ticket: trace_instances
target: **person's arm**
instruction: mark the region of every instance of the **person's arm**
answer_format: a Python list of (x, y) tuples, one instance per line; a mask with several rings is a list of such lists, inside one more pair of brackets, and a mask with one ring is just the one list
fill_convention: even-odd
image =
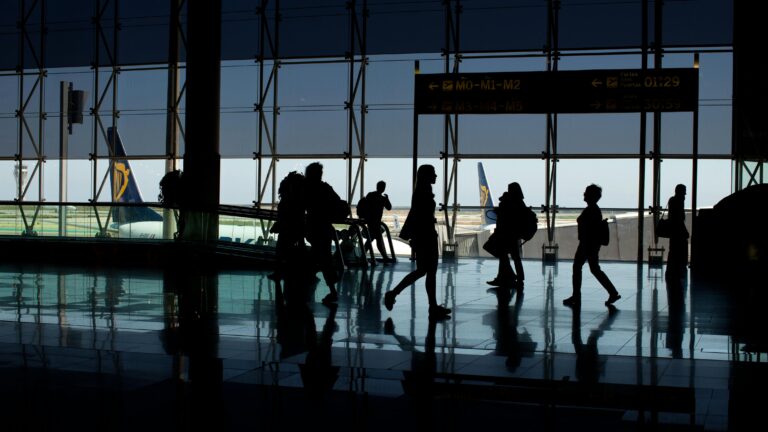
[(384, 208), (389, 211), (392, 209), (392, 206), (387, 194), (382, 194)]

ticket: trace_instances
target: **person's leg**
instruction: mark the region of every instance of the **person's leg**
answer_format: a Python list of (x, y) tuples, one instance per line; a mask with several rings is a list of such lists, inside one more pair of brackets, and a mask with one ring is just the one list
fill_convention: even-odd
[(499, 262), (498, 270), (495, 279), (487, 282), (490, 285), (499, 286), (510, 283), (515, 280), (515, 275), (510, 264), (508, 254), (505, 254), (498, 258)]
[(615, 287), (605, 273), (601, 269), (599, 265), (599, 248), (593, 250), (592, 249), (588, 255), (588, 260), (591, 273), (593, 274), (609, 295), (609, 299), (606, 301), (606, 305), (612, 304), (621, 297), (618, 293)]
[(513, 244), (511, 250), (511, 255), (515, 265), (516, 280), (519, 285), (522, 285), (525, 278), (524, 271), (521, 258), (520, 249), (520, 241), (516, 239)]
[(371, 234), (371, 238), (375, 240), (377, 248), (382, 258), (385, 262), (389, 261), (382, 233), (381, 231), (380, 222), (373, 224), (373, 226), (369, 226), (369, 231)]
[(419, 279), (428, 273), (422, 269), (417, 268), (417, 269), (411, 272), (404, 277), (389, 293), (392, 293), (393, 297), (399, 295), (404, 289), (413, 284)]
[(436, 285), (436, 274), (438, 265), (439, 255), (436, 239), (433, 243), (428, 244), (422, 255), (425, 258), (417, 261), (417, 268), (421, 268), (425, 270), (426, 274), (425, 286), (428, 299), (429, 309), (428, 309), (430, 319), (445, 319), (450, 315), (451, 309), (442, 306), (437, 302)]
[(438, 304), (436, 296), (436, 277), (437, 265), (436, 261), (434, 267), (428, 270), (426, 276), (426, 281), (425, 285), (428, 298), (429, 306), (428, 312), (430, 319), (436, 319), (438, 320), (448, 318), (451, 313), (451, 309), (442, 306)]
[(430, 309), (438, 305), (436, 298), (436, 269), (430, 269), (426, 274), (425, 286), (428, 299), (428, 302)]
[(384, 294), (384, 304), (387, 309), (391, 311), (396, 300), (395, 301), (396, 296), (400, 294), (405, 288), (411, 285), (426, 274), (424, 270), (418, 268), (408, 274), (390, 291)]
[(361, 227), (364, 240), (364, 254), (367, 253), (372, 246), (372, 242), (371, 231), (368, 224), (363, 224)]
[(683, 273), (687, 264), (688, 256), (688, 250), (687, 239), (680, 237), (672, 237), (669, 241), (669, 248), (667, 264), (667, 272), (672, 271), (675, 275)]
[(333, 258), (331, 244), (332, 239), (329, 231), (328, 235), (325, 233), (318, 233), (312, 236), (308, 239), (312, 248), (312, 253), (315, 260), (319, 266), (330, 292), (323, 300), (323, 302), (334, 302), (338, 300), (338, 293), (336, 289), (337, 276), (333, 263)]
[(574, 258), (572, 274), (572, 296), (563, 300), (563, 304), (567, 306), (576, 306), (580, 304), (582, 277), (582, 268), (587, 259), (585, 248), (580, 243), (576, 251)]
[(419, 243), (414, 241), (412, 244), (413, 250), (416, 256), (417, 268), (408, 274), (390, 291), (384, 294), (384, 304), (388, 311), (392, 309), (395, 302), (395, 297), (401, 293), (405, 288), (413, 284), (420, 278), (427, 274), (427, 266), (424, 265), (424, 261), (427, 257), (427, 251), (420, 247)]

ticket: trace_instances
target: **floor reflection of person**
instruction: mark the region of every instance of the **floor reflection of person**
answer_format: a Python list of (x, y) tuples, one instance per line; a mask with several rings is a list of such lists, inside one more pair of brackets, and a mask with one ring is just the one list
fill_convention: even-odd
[(676, 275), (668, 271), (665, 275), (668, 307), (668, 316), (666, 346), (671, 352), (672, 358), (683, 358), (683, 353), (682, 345), (684, 337), (685, 294), (686, 290), (686, 279), (681, 275)]
[(522, 333), (518, 332), (518, 327), (519, 313), (523, 306), (524, 295), (522, 291), (518, 292), (515, 296), (515, 302), (513, 307), (510, 306), (512, 296), (508, 290), (502, 288), (497, 290), (498, 303), (497, 310), (489, 315), (494, 315), (489, 324), (493, 326), (494, 330), (494, 336), (496, 340), (496, 347), (495, 351), (497, 355), (506, 357), (505, 363), (508, 369), (513, 372), (518, 368), (524, 355), (532, 353), (535, 348), (535, 345), (527, 331)]
[(424, 344), (424, 348), (421, 352), (415, 349), (413, 341), (396, 333), (394, 323), (390, 317), (385, 322), (385, 333), (395, 337), (401, 349), (411, 352), (411, 369), (404, 372), (403, 386), (407, 394), (413, 397), (413, 417), (416, 421), (416, 425), (418, 429), (430, 430), (434, 429), (435, 424), (432, 412), (432, 404), (434, 400), (435, 388), (435, 379), (437, 371), (436, 340), (436, 328), (438, 320), (429, 318)]
[(571, 336), (576, 356), (576, 376), (580, 383), (597, 383), (603, 371), (603, 366), (599, 356), (597, 340), (611, 327), (619, 312), (614, 306), (608, 306), (608, 312), (602, 322), (595, 329), (591, 330), (586, 343), (583, 343), (581, 333), (581, 309), (577, 307), (572, 308), (572, 332)]
[(300, 365), (300, 373), (305, 390), (310, 397), (317, 399), (322, 399), (326, 392), (332, 389), (338, 378), (340, 367), (332, 365), (331, 349), (333, 340), (333, 335), (336, 330), (336, 326), (335, 318), (338, 306), (335, 304), (328, 304), (329, 312), (322, 329), (319, 335), (314, 334), (315, 338), (306, 356), (305, 363)]
[[(175, 354), (178, 361), (184, 357), (188, 358), (189, 397), (185, 402), (191, 415), (184, 419), (190, 423), (180, 428), (187, 429), (193, 426), (208, 429), (228, 429), (227, 418), (222, 395), (222, 387), (224, 371), (223, 360), (218, 356), (219, 328), (217, 309), (218, 287), (218, 275), (214, 272), (205, 271), (206, 267), (202, 262), (186, 262), (184, 268), (169, 269), (164, 276), (164, 296), (166, 316), (163, 343), (166, 352)], [(175, 366), (175, 373), (181, 374), (182, 368)], [(174, 315), (174, 306), (178, 306), (178, 312)]]
[(371, 267), (368, 274), (363, 270), (364, 280), (362, 284), (358, 285), (360, 290), (358, 303), (359, 309), (357, 316), (358, 327), (365, 332), (380, 333), (382, 324), (382, 312), (381, 305), (385, 282), (385, 278), (388, 279), (386, 286), (390, 286), (394, 272), (391, 268), (382, 270), (375, 272), (375, 279), (373, 267)]

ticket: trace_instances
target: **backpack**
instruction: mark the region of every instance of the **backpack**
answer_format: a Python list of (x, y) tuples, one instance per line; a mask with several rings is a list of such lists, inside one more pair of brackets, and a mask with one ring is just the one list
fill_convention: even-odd
[(331, 221), (334, 223), (343, 223), (351, 214), (351, 210), (349, 204), (345, 201), (339, 198), (332, 204), (331, 213)]
[(164, 175), (159, 184), (160, 190), (161, 191), (158, 197), (158, 201), (165, 206), (178, 206), (182, 200), (183, 187), (182, 180), (182, 172), (179, 170), (174, 170), (169, 172)]
[(532, 209), (528, 208), (527, 212), (525, 212), (522, 223), (519, 228), (520, 232), (519, 233), (521, 240), (527, 241), (531, 239), (535, 234), (537, 230), (538, 226), (538, 220), (536, 214)]
[(358, 217), (366, 220), (369, 216), (370, 212), (369, 204), (370, 205), (369, 201), (366, 197), (362, 197), (358, 202), (356, 208), (356, 212)]
[(599, 234), (599, 241), (602, 246), (608, 246), (610, 239), (610, 234), (609, 227), (607, 219), (603, 219), (600, 223)]

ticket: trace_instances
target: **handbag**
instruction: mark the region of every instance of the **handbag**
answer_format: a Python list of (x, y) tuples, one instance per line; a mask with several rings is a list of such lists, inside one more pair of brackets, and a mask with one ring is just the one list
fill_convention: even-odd
[(663, 218), (664, 214), (662, 211), (662, 216), (656, 224), (655, 231), (656, 236), (664, 238), (670, 238), (672, 229), (670, 221), (668, 218)]
[(410, 213), (409, 213), (398, 235), (402, 239), (406, 241), (410, 241), (413, 237), (413, 231), (412, 227), (413, 223), (411, 222)]
[(503, 256), (506, 252), (504, 241), (501, 235), (494, 231), (483, 245), (483, 249), (493, 256), (497, 258)]

